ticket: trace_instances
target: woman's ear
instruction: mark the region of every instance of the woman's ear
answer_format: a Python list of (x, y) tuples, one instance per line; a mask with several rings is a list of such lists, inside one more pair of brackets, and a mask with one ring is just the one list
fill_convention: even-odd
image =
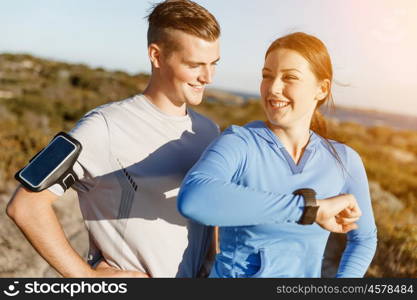
[(153, 43), (151, 43), (148, 47), (148, 55), (151, 62), (153, 68), (160, 68), (161, 49), (157, 44)]
[(319, 101), (323, 100), (328, 96), (330, 89), (330, 80), (326, 79), (325, 79), (321, 81), (319, 85), (318, 90), (316, 97), (316, 100)]

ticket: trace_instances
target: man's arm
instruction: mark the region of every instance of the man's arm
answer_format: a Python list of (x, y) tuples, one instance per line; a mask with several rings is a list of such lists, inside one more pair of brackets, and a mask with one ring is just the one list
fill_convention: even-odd
[(99, 267), (93, 270), (76, 251), (71, 246), (58, 220), (52, 205), (58, 196), (47, 190), (37, 193), (29, 191), (22, 187), (19, 187), (14, 194), (7, 207), (7, 214), (17, 225), (32, 245), (44, 259), (64, 277), (148, 277), (147, 274), (134, 271), (126, 271), (105, 267)]

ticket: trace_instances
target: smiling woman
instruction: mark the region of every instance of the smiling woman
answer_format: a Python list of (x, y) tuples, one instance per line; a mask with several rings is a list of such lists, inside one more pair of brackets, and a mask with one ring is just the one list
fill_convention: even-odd
[(263, 70), (263, 78), (260, 89), (262, 100), (262, 104), (270, 122), (270, 126), (285, 127), (289, 127), (295, 122), (304, 122), (306, 126), (310, 125), (311, 117), (320, 102), (321, 105), (329, 92), (330, 81), (327, 78), (319, 82), (310, 67), (309, 62), (294, 50), (283, 48), (279, 49), (270, 51), (266, 58)]
[(204, 224), (220, 226), (220, 250), (210, 277), (320, 277), (323, 253), (330, 231), (348, 234), (348, 243), (339, 266), (337, 277), (363, 277), (376, 250), (376, 230), (369, 193), (366, 173), (359, 155), (350, 147), (324, 138), (313, 124), (317, 109), (331, 97), (330, 89), (332, 78), (331, 62), (326, 48), (320, 40), (304, 33), (294, 33), (275, 40), (266, 53), (261, 86), (262, 105), (268, 121), (255, 121), (242, 127), (232, 126), (210, 145), (184, 179), (178, 198), (178, 208), (183, 215)]
[[(282, 130), (295, 126), (298, 122), (298, 127), (309, 128), (323, 137), (333, 155), (343, 168), (343, 164), (337, 152), (332, 144), (328, 142), (326, 124), (319, 110), (322, 105), (329, 102), (333, 106), (333, 100), (331, 90), (333, 71), (331, 60), (325, 45), (318, 39), (302, 32), (298, 32), (280, 38), (273, 42), (266, 52), (264, 67), (262, 71), (262, 80), (260, 90), (263, 108), (268, 119), (268, 125), (276, 134), (280, 135), (287, 147), (291, 148), (285, 140), (286, 133), (282, 136)], [(297, 163), (302, 153), (295, 148), (289, 153)]]

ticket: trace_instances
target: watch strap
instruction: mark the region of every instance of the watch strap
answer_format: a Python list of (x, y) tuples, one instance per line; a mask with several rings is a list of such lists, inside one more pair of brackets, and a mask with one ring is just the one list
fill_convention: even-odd
[(301, 218), (298, 223), (304, 225), (314, 224), (316, 217), (319, 206), (318, 207), (316, 197), (316, 193), (313, 189), (307, 188), (303, 188), (297, 190), (292, 193), (294, 194), (303, 196), (304, 202), (304, 210)]

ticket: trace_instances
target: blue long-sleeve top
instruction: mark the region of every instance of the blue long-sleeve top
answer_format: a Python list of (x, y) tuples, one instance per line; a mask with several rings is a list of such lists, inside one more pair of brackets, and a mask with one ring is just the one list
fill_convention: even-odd
[(324, 139), (312, 131), (307, 145), (300, 161), (296, 164), (276, 135), (261, 121), (256, 121), (243, 126), (231, 126), (207, 148), (200, 159), (187, 174), (182, 184), (177, 200), (178, 209), (184, 216), (207, 225), (216, 225), (220, 227), (220, 252), (216, 257), (213, 274), (220, 277), (320, 277), (322, 260), (329, 233), (315, 223), (311, 225), (301, 225), (297, 223), (302, 214), (304, 202), (301, 196), (291, 193), (300, 188), (312, 188), (317, 192), (317, 199), (324, 199), (344, 193), (353, 194), (357, 200), (363, 216), (357, 221), (358, 229), (350, 231), (347, 235), (347, 244), (340, 262), (337, 277), (363, 277), (376, 251), (376, 228), (373, 215), (366, 172), (359, 156), (353, 149), (343, 144), (331, 141), (344, 166), (338, 163)]

